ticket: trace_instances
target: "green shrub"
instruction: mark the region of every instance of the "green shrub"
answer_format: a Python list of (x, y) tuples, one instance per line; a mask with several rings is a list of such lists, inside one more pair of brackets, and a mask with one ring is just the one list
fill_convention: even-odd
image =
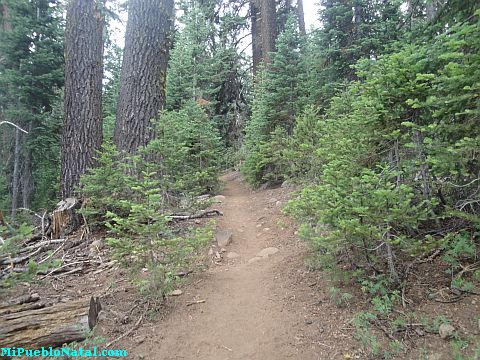
[(287, 178), (291, 170), (292, 163), (287, 154), (290, 143), (285, 131), (279, 127), (270, 135), (270, 140), (260, 143), (247, 157), (243, 165), (242, 170), (247, 182), (256, 187), (263, 183), (268, 183), (272, 185), (278, 184)]
[(205, 113), (194, 101), (185, 104), (183, 108), (177, 111), (171, 111), (163, 113), (156, 126), (157, 136), (148, 146), (146, 151), (154, 160), (154, 168), (160, 179), (160, 185), (166, 192), (173, 196), (188, 195), (192, 196), (214, 192), (218, 185), (218, 177), (222, 163), (222, 151), (221, 141), (217, 131)]
[(107, 242), (114, 256), (130, 267), (141, 288), (162, 295), (170, 288), (175, 278), (176, 270), (194, 260), (197, 250), (212, 238), (212, 225), (207, 226), (203, 229), (174, 231), (170, 225), (169, 215), (179, 206), (187, 206), (181, 200), (194, 198), (198, 195), (215, 191), (218, 185), (218, 178), (221, 162), (221, 149), (219, 137), (203, 110), (192, 102), (186, 104), (182, 110), (163, 113), (157, 125), (157, 138), (135, 156), (126, 155), (117, 151), (114, 145), (108, 143), (104, 145), (98, 157), (98, 166), (82, 177), (80, 191), (85, 200), (82, 211), (89, 223), (103, 225), (108, 228)]

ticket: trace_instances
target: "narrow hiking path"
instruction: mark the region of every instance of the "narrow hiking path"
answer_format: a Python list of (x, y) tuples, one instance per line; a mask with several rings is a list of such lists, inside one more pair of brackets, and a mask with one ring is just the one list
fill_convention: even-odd
[[(185, 287), (181, 296), (175, 298), (173, 308), (166, 318), (140, 331), (141, 343), (133, 349), (138, 358), (153, 359), (266, 359), (329, 359), (341, 354), (335, 350), (335, 330), (343, 324), (342, 317), (335, 318), (335, 311), (327, 315), (333, 328), (328, 332), (332, 345), (325, 344), (321, 338), (326, 326), (313, 316), (314, 309), (308, 307), (322, 304), (315, 289), (319, 285), (307, 277), (303, 260), (305, 251), (293, 234), (293, 228), (285, 229), (279, 217), (281, 201), (269, 196), (273, 194), (266, 191), (254, 193), (247, 189), (242, 182), (238, 173), (230, 173), (221, 178), (226, 185), (222, 193), (225, 197), (219, 206), (225, 215), (219, 219), (217, 229), (232, 230), (232, 243), (224, 249), (215, 249), (211, 267)], [(215, 261), (216, 251), (222, 254), (222, 261)], [(185, 304), (201, 301), (190, 306)]]

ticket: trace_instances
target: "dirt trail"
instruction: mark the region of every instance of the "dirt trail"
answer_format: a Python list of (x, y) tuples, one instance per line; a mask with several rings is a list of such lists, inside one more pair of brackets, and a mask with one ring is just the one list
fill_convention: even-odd
[[(135, 349), (135, 353), (146, 359), (260, 359), (264, 360), (293, 359), (330, 359), (320, 348), (310, 341), (305, 341), (304, 327), (308, 327), (301, 308), (292, 305), (287, 299), (295, 299), (295, 294), (291, 294), (291, 274), (281, 273), (283, 269), (291, 268), (292, 259), (298, 261), (299, 249), (282, 241), (282, 232), (269, 209), (277, 207), (279, 212), (278, 204), (272, 204), (275, 200), (261, 193), (253, 193), (244, 186), (236, 172), (224, 175), (225, 188), (223, 192), (225, 199), (220, 206), (224, 214), (217, 225), (221, 229), (233, 230), (232, 244), (227, 247), (227, 252), (234, 252), (240, 256), (229, 260), (224, 252), (223, 265), (214, 265), (195, 282), (184, 290), (184, 294), (174, 300), (178, 302), (170, 315), (144, 332), (144, 336), (149, 339)], [(278, 252), (265, 258), (252, 260), (262, 249), (274, 246), (278, 248)], [(189, 306), (184, 305), (195, 300), (205, 300), (205, 302)], [(303, 285), (304, 290), (311, 291), (308, 285)]]

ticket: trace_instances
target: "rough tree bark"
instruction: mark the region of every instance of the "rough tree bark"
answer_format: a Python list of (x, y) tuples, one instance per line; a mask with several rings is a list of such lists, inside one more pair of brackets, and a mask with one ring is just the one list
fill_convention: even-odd
[(8, 19), (9, 17), (9, 9), (7, 5), (8, 4), (2, 3), (1, 5), (0, 3), (1, 16), (2, 14), (0, 25), (3, 31), (10, 31), (11, 29), (11, 24)]
[(275, 51), (276, 29), (276, 4), (275, 0), (260, 0), (261, 6), (261, 30), (262, 48), (263, 62), (267, 64), (271, 63), (270, 51), (271, 52)]
[(261, 27), (261, 15), (260, 11), (259, 0), (250, 0), (251, 22), (252, 44), (252, 69), (253, 75), (256, 75), (257, 71), (262, 60), (262, 50)]
[(297, 0), (297, 12), (298, 18), (299, 30), (301, 35), (306, 35), (306, 28), (305, 21), (303, 4), (303, 0)]
[(103, 33), (104, 21), (100, 4), (95, 0), (72, 0), (68, 3), (67, 12), (65, 38), (65, 82), (64, 119), (62, 139), (61, 184), (61, 197), (66, 198), (72, 196), (79, 181), (81, 175), (94, 165), (94, 158), (102, 142), (102, 100), (103, 54)]
[(174, 15), (174, 0), (129, 0), (128, 20), (125, 39), (125, 47), (121, 75), (114, 140), (118, 148), (134, 155), (139, 147), (147, 145), (150, 140), (154, 138), (155, 134), (151, 121), (157, 116), (165, 104), (165, 88), (166, 74)]

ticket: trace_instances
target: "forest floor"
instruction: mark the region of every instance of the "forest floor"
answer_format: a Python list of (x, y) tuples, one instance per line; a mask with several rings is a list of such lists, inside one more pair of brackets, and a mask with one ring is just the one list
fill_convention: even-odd
[[(416, 324), (393, 336), (404, 345), (404, 350), (395, 356), (391, 351), (372, 358), (369, 346), (361, 346), (355, 338), (356, 330), (352, 320), (358, 312), (371, 310), (371, 305), (354, 280), (340, 285), (320, 270), (309, 271), (315, 263), (315, 258), (304, 242), (298, 238), (295, 224), (281, 210), (292, 194), (291, 190), (281, 188), (252, 191), (244, 184), (239, 173), (231, 172), (223, 176), (224, 187), (222, 201), (217, 207), (225, 214), (217, 221), (217, 231), (232, 231), (232, 243), (222, 249), (212, 244), (209, 259), (211, 263), (205, 271), (195, 274), (182, 285), (182, 295), (168, 298), (164, 314), (140, 328), (135, 335), (122, 343), (136, 359), (177, 360), (181, 359), (218, 360), (238, 359), (247, 360), (270, 360), (287, 359), (310, 360), (391, 358), (425, 360), (477, 359), (473, 357), (457, 357), (452, 351), (452, 341), (441, 339), (436, 330), (427, 330), (427, 326)], [(443, 287), (443, 270), (441, 262), (429, 263), (417, 270), (411, 289), (406, 292), (412, 302), (408, 309), (400, 309), (394, 313), (412, 315), (412, 323), (427, 318), (431, 325), (437, 318), (448, 318), (454, 326), (459, 339), (479, 339), (480, 325), (478, 318), (480, 311), (479, 302), (473, 297), (466, 297), (455, 303), (442, 303), (424, 299), (424, 286)], [(394, 337), (385, 333), (385, 327), (372, 327), (371, 333), (386, 350)], [(332, 298), (331, 287), (353, 294), (352, 299), (340, 305)]]
[[(266, 190), (255, 192), (248, 190), (237, 172), (223, 176), (224, 186), (222, 202), (218, 207), (224, 214), (218, 221), (216, 228), (233, 232), (232, 243), (223, 250), (219, 248), (213, 249), (213, 263), (207, 270), (191, 279), (190, 284), (185, 284), (182, 295), (170, 298), (170, 309), (163, 319), (143, 327), (131, 341), (133, 346), (131, 352), (139, 358), (172, 360), (177, 359), (223, 359), (261, 359), (266, 360), (289, 359), (337, 359), (354, 358), (357, 346), (350, 335), (352, 313), (347, 309), (339, 309), (328, 301), (328, 282), (306, 268), (305, 261), (307, 250), (295, 234), (295, 227), (280, 213), (288, 192), (283, 189)], [(139, 339), (141, 344), (134, 345)]]
[[(222, 177), (224, 188), (215, 205), (224, 215), (217, 218), (217, 233), (231, 234), (231, 243), (222, 248), (213, 242), (198, 268), (186, 277), (177, 290), (177, 296), (169, 295), (165, 301), (153, 298), (147, 302), (130, 277), (127, 269), (116, 266), (80, 274), (71, 274), (65, 277), (51, 276), (40, 282), (22, 283), (4, 294), (5, 299), (28, 293), (39, 293), (41, 298), (53, 303), (70, 301), (77, 298), (95, 296), (100, 298), (103, 308), (95, 332), (82, 347), (95, 346), (129, 350), (128, 359), (197, 360), (314, 359), (326, 360), (371, 359), (369, 344), (363, 346), (356, 340), (355, 315), (362, 311), (372, 311), (372, 306), (356, 281), (333, 282), (328, 275), (319, 269), (313, 253), (297, 235), (296, 227), (292, 220), (282, 214), (282, 208), (292, 195), (292, 189), (279, 188), (254, 191), (247, 188), (238, 172), (229, 172)], [(425, 360), (478, 359), (474, 357), (457, 357), (451, 352), (455, 341), (441, 339), (434, 327), (435, 319), (448, 319), (454, 327), (458, 346), (467, 346), (462, 340), (480, 344), (480, 302), (477, 296), (464, 296), (453, 302), (437, 302), (429, 298), (427, 294), (441, 294), (449, 285), (440, 256), (432, 263), (425, 263), (410, 272), (411, 281), (405, 296), (411, 301), (406, 308), (394, 309), (389, 320), (371, 327), (371, 333), (385, 349), (395, 337), (405, 349), (395, 357), (390, 352), (386, 358)], [(387, 330), (396, 315), (408, 320), (407, 328), (396, 333)], [(332, 287), (351, 296), (340, 304), (332, 295)], [(104, 234), (91, 234), (84, 247), (87, 252), (91, 243), (102, 239)], [(104, 248), (94, 256), (108, 261), (108, 248)], [(197, 219), (187, 225), (201, 225)], [(427, 319), (431, 324), (423, 324), (421, 319)], [(466, 350), (471, 355), (473, 344)], [(202, 224), (210, 220), (202, 219)]]

